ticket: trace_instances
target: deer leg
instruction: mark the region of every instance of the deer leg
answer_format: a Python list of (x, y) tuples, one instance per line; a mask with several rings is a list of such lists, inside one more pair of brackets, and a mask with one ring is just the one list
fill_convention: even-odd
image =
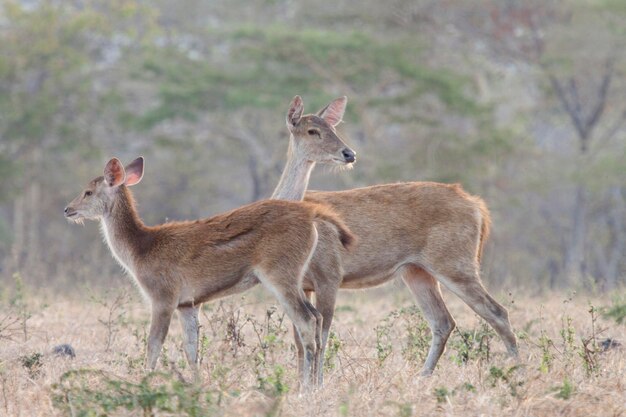
[(478, 272), (474, 271), (457, 271), (447, 274), (435, 276), (448, 288), (459, 297), (476, 313), (490, 324), (504, 342), (508, 352), (512, 356), (517, 356), (518, 352), (516, 338), (512, 330), (507, 309), (492, 298), (482, 284)]
[[(312, 313), (310, 309), (313, 305), (307, 305), (308, 301), (300, 287), (298, 281), (293, 279), (293, 274), (286, 275), (281, 279), (277, 276), (270, 279), (271, 274), (265, 274), (257, 271), (257, 276), (263, 285), (273, 293), (292, 322), (302, 345), (303, 355), (303, 361), (301, 380), (301, 387), (307, 391), (310, 386), (312, 372), (312, 368), (316, 352), (316, 334), (317, 322), (316, 315)], [(280, 275), (276, 272), (274, 275)]]
[(187, 360), (195, 375), (197, 376), (198, 370), (198, 348), (199, 326), (198, 316), (199, 306), (182, 307), (178, 307), (179, 319), (183, 333), (183, 346)]
[(299, 337), (303, 350), (303, 362), (301, 380), (301, 385), (306, 391), (310, 386), (312, 375), (312, 369), (314, 364), (317, 346), (316, 345), (316, 337), (317, 321), (316, 316), (311, 312), (303, 293), (302, 296), (292, 297), (283, 296), (278, 298), (283, 308), (292, 321)]
[(160, 307), (153, 306), (150, 329), (148, 338), (147, 357), (147, 369), (154, 370), (156, 366), (157, 362), (163, 343), (168, 332), (171, 319), (173, 312), (173, 308), (165, 307)]
[(405, 267), (403, 274), (403, 280), (415, 298), (416, 302), (428, 323), (432, 334), (432, 338), (430, 348), (422, 370), (421, 374), (426, 376), (432, 374), (439, 359), (445, 350), (446, 343), (455, 326), (455, 321), (447, 309), (442, 296), (439, 283), (431, 275), (421, 268), (413, 265)]
[(318, 366), (316, 370), (317, 386), (323, 386), (323, 371), (326, 345), (328, 340), (329, 332), (333, 319), (338, 288), (335, 286), (327, 285), (321, 288), (320, 288), (318, 293), (316, 293), (316, 307), (322, 317), (321, 342), (318, 346)]
[[(317, 375), (321, 368), (321, 364), (322, 359), (321, 354), (323, 317), (321, 313), (316, 309), (308, 298), (305, 302), (308, 309), (310, 313), (314, 315), (315, 319), (315, 343), (316, 347), (315, 351), (315, 355), (312, 366), (311, 383), (316, 386), (318, 378)], [(316, 293), (316, 300), (319, 295), (319, 293)]]
[[(294, 341), (296, 346), (297, 352), (297, 363), (299, 380), (303, 380), (304, 370), (304, 349), (299, 334), (294, 324), (293, 327)], [(312, 294), (312, 291), (304, 291), (306, 299), (310, 302)]]

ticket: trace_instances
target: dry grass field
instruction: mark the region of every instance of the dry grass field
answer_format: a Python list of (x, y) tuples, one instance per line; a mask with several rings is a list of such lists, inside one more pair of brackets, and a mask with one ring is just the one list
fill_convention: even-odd
[[(444, 294), (458, 325), (433, 376), (425, 379), (418, 375), (431, 335), (402, 285), (396, 284), (366, 292), (341, 292), (326, 361), (325, 386), (311, 394), (300, 395), (296, 384), (295, 353), (289, 321), (260, 287), (244, 296), (206, 305), (202, 312), (201, 379), (197, 384), (184, 364), (178, 321), (173, 321), (156, 374), (145, 375), (142, 368), (149, 310), (129, 284), (105, 293), (90, 294), (86, 289), (83, 297), (38, 295), (23, 290), (7, 295), (0, 314), (0, 415), (7, 416), (119, 416), (219, 415), (232, 416), (410, 416), (433, 415), (494, 416), (617, 416), (626, 415), (626, 357), (624, 347), (610, 345), (606, 339), (626, 343), (626, 326), (604, 315), (614, 303), (609, 296), (589, 296), (554, 293), (543, 296), (496, 295), (511, 311), (511, 320), (520, 339), (520, 357), (517, 361), (507, 358), (501, 341), (456, 297)], [(70, 343), (77, 355), (72, 359), (52, 354), (53, 346)]]

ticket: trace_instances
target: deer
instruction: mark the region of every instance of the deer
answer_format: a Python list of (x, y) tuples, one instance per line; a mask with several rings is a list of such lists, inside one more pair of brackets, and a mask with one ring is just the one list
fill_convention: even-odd
[[(463, 300), (472, 310), (489, 323), (503, 341), (509, 354), (515, 357), (518, 353), (516, 338), (512, 330), (507, 310), (488, 293), (480, 278), (480, 263), (484, 244), (490, 233), (490, 214), (484, 200), (465, 192), (459, 184), (446, 184), (431, 182), (413, 182), (377, 185), (342, 191), (307, 191), (310, 175), (316, 163), (342, 165), (354, 162), (354, 153), (343, 161), (336, 157), (337, 149), (346, 146), (335, 130), (342, 120), (347, 103), (346, 96), (335, 99), (315, 114), (303, 114), (304, 106), (301, 96), (295, 96), (289, 105), (286, 120), (289, 136), (287, 163), (271, 199), (292, 200), (330, 205), (355, 234), (360, 244), (353, 251), (341, 253), (340, 263), (344, 274), (340, 281), (331, 283), (341, 289), (360, 289), (378, 286), (400, 276), (413, 296), (428, 323), (432, 336), (430, 347), (420, 374), (427, 377), (433, 373), (456, 323), (446, 306), (441, 293), (441, 284)], [(305, 294), (308, 300), (315, 293), (316, 307), (323, 316), (322, 351), (327, 341), (336, 295), (329, 290), (323, 295), (317, 293), (315, 284), (324, 270), (324, 260), (314, 254), (303, 282)], [(304, 353), (303, 347), (296, 338), (296, 345), (301, 367)], [(329, 240), (321, 228), (318, 247), (323, 247)], [(318, 384), (322, 383), (322, 375), (318, 373)], [(333, 298), (326, 298), (329, 292)]]
[[(321, 368), (321, 316), (304, 295), (302, 281), (311, 258), (315, 252), (319, 238), (318, 228), (324, 228), (326, 248), (335, 251), (328, 253), (327, 265), (340, 256), (338, 251), (347, 251), (354, 242), (354, 237), (343, 221), (327, 207), (312, 203), (270, 200), (253, 203), (206, 219), (171, 222), (154, 226), (146, 226), (139, 216), (130, 188), (142, 180), (144, 172), (144, 159), (140, 156), (125, 167), (114, 157), (106, 163), (103, 174), (90, 181), (84, 190), (65, 207), (64, 214), (69, 221), (82, 224), (87, 220), (99, 221), (102, 234), (113, 256), (132, 278), (151, 308), (151, 320), (147, 345), (146, 370), (154, 370), (175, 309), (183, 330), (183, 344), (186, 357), (197, 378), (198, 356), (199, 308), (202, 303), (245, 291), (260, 283), (274, 295), (292, 322), (304, 352), (304, 371), (301, 376), (301, 388), (315, 384), (317, 369)], [(336, 275), (342, 276), (342, 271), (336, 271)]]

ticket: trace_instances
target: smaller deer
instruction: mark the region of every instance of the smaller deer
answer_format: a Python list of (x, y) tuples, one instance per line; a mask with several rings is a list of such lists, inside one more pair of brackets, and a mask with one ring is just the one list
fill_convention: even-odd
[(321, 205), (300, 202), (270, 201), (257, 202), (226, 213), (202, 220), (168, 223), (156, 226), (146, 226), (140, 219), (129, 187), (141, 182), (144, 170), (144, 160), (140, 156), (124, 168), (118, 159), (112, 158), (104, 167), (104, 175), (96, 178), (65, 208), (65, 218), (81, 224), (85, 219), (99, 221), (103, 235), (113, 255), (133, 278), (145, 297), (151, 304), (152, 315), (147, 348), (147, 369), (154, 369), (171, 321), (174, 310), (178, 310), (184, 337), (184, 347), (188, 362), (197, 372), (198, 326), (198, 312), (200, 303), (245, 291), (260, 282), (274, 295), (292, 321), (305, 351), (304, 373), (301, 377), (301, 387), (308, 387), (321, 365), (319, 350), (321, 343), (321, 316), (306, 298), (302, 288), (303, 277), (317, 245), (318, 238), (317, 225), (336, 230), (337, 245), (347, 249), (352, 242), (352, 234), (333, 212)]

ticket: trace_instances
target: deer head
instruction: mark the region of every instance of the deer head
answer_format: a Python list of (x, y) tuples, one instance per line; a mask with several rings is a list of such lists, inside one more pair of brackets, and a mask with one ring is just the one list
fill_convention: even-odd
[(338, 136), (335, 128), (341, 122), (347, 103), (347, 97), (343, 96), (332, 101), (317, 113), (303, 115), (304, 106), (301, 96), (295, 96), (290, 105), (287, 115), (287, 124), (290, 134), (290, 148), (298, 158), (318, 163), (344, 165), (350, 165), (356, 161), (356, 153), (346, 145)]
[(113, 158), (106, 163), (104, 170), (104, 174), (90, 181), (86, 188), (73, 200), (69, 204), (64, 211), (65, 217), (70, 220), (81, 224), (84, 220), (98, 220), (107, 215), (110, 211), (116, 198), (117, 192), (121, 185), (131, 186), (140, 182), (143, 176), (144, 162), (143, 157), (139, 157), (133, 161), (125, 168), (117, 158)]

